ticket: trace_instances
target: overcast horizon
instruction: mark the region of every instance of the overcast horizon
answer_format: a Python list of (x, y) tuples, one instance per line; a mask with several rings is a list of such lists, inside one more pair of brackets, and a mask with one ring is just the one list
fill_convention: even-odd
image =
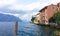
[(0, 0), (0, 13), (6, 14), (13, 15), (20, 18), (22, 20), (30, 21), (31, 17), (36, 14), (40, 12), (37, 12), (42, 9), (44, 7), (51, 4), (56, 4), (60, 2), (60, 0)]

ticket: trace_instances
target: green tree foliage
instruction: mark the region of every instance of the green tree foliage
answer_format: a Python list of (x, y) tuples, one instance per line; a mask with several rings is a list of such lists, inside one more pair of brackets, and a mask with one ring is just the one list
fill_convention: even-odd
[(56, 11), (58, 12), (54, 14), (53, 17), (50, 18), (49, 22), (53, 22), (58, 23), (59, 26), (60, 24), (60, 11)]

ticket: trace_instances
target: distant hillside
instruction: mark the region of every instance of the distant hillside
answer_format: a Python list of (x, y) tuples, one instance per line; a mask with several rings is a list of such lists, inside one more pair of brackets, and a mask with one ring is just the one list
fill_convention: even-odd
[(4, 21), (5, 22), (9, 22), (20, 21), (21, 23), (21, 19), (19, 19), (19, 18), (12, 15), (2, 14), (0, 12), (0, 22)]

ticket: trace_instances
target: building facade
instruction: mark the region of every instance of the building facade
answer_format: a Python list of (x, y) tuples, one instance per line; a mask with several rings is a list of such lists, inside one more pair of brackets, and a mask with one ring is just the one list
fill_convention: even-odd
[(40, 13), (37, 14), (33, 17), (35, 17), (34, 22), (35, 24), (39, 24), (40, 22)]
[(52, 4), (48, 6), (46, 6), (38, 12), (40, 12), (40, 23), (41, 23), (45, 24), (43, 23), (48, 24), (49, 23), (49, 19), (58, 11), (60, 10), (60, 3), (56, 4), (58, 5), (54, 5)]

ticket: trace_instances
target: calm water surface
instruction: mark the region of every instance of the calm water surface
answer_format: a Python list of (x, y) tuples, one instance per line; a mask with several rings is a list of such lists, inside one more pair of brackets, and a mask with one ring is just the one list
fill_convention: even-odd
[[(54, 29), (52, 28), (41, 26), (36, 25), (28, 22), (18, 22), (18, 31), (17, 36), (54, 36)], [(0, 22), (0, 36), (14, 36), (14, 22)]]

